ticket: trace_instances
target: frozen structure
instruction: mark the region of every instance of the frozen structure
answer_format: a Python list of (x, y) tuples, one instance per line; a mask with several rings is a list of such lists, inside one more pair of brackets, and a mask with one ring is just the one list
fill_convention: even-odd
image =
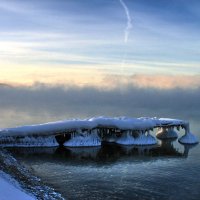
[(92, 129), (94, 130), (88, 131), (76, 130), (78, 131), (72, 134), (70, 139), (63, 143), (65, 144), (62, 145), (66, 146), (71, 147), (76, 147), (83, 146), (81, 147), (94, 146), (100, 146), (101, 144), (101, 140), (97, 133), (97, 129)]
[(159, 130), (156, 134), (156, 137), (159, 139), (174, 139), (178, 138), (178, 134), (177, 133), (174, 129), (175, 128), (170, 127), (166, 128), (168, 127), (161, 127), (163, 128), (159, 128)]
[(156, 138), (152, 136), (150, 132), (157, 128), (159, 129), (157, 137), (162, 139), (177, 138), (178, 134), (174, 131), (175, 127), (178, 131), (181, 128), (185, 129), (185, 133), (179, 140), (180, 143), (187, 144), (193, 144), (198, 143), (197, 138), (190, 132), (189, 123), (182, 120), (166, 118), (147, 118), (149, 117), (135, 118), (120, 117), (116, 118), (98, 117), (82, 120), (76, 120), (78, 119), (47, 123), (45, 124), (31, 125), (12, 128), (4, 129), (0, 130), (0, 146), (37, 146), (45, 147), (63, 145), (67, 147), (96, 146), (100, 146), (102, 142), (113, 142), (122, 145), (153, 145), (157, 143)]

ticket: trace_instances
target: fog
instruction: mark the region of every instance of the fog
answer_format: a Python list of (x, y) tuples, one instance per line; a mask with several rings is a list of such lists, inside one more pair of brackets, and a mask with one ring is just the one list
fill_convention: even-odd
[(51, 86), (40, 84), (36, 84), (31, 87), (12, 87), (2, 84), (0, 87), (0, 110), (1, 114), (0, 123), (0, 128), (10, 127), (20, 125), (38, 123), (42, 123), (50, 121), (75, 118), (84, 118), (102, 115), (105, 116), (124, 116), (137, 117), (146, 116), (155, 117), (153, 116), (162, 117), (179, 118), (188, 120), (193, 119), (200, 120), (200, 88), (192, 89), (191, 90), (178, 88), (170, 89), (140, 88), (136, 86), (129, 86), (125, 88), (116, 89), (98, 89), (94, 87), (80, 87), (72, 86), (68, 87), (63, 85)]

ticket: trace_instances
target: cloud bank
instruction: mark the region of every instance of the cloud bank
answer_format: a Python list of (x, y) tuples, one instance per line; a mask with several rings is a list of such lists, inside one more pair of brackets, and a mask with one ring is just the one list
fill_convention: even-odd
[(187, 90), (189, 89), (169, 89), (165, 90), (152, 88), (139, 88), (136, 86), (129, 86), (123, 92), (118, 89), (106, 90), (90, 87), (71, 87), (57, 86), (51, 87), (47, 85), (37, 84), (32, 87), (11, 87), (4, 85), (0, 86), (0, 109), (1, 115), (0, 126), (1, 128), (6, 127), (25, 124), (41, 123), (55, 120), (59, 120), (73, 118), (83, 118), (102, 115), (107, 116), (131, 116), (133, 117), (148, 116), (166, 117), (188, 119), (200, 119), (200, 101), (199, 103), (200, 95), (200, 87), (195, 89)]

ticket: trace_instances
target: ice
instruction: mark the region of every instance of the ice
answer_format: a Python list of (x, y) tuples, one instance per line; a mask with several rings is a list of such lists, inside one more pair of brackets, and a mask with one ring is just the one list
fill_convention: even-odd
[(116, 142), (118, 138), (117, 138), (115, 134), (111, 134), (113, 135), (107, 135), (107, 136), (103, 138), (103, 141), (107, 142), (112, 143)]
[(157, 132), (156, 137), (160, 139), (167, 139), (178, 138), (178, 134), (175, 132), (173, 128), (168, 128), (164, 127), (162, 128)]
[(130, 131), (125, 131), (120, 138), (116, 140), (116, 143), (124, 145), (131, 145), (135, 144), (135, 140), (133, 136), (132, 136)]
[[(174, 127), (188, 129), (189, 123), (185, 121), (177, 119), (163, 118), (155, 118), (143, 117), (139, 118), (117, 117), (113, 118), (100, 116), (101, 117), (96, 117), (82, 120), (78, 119), (67, 120), (42, 124), (34, 125), (20, 126), (22, 127), (9, 128), (0, 130), (0, 142), (2, 145), (5, 138), (9, 138), (9, 145), (22, 146), (57, 146), (58, 144), (55, 138), (55, 136), (67, 134), (72, 134), (72, 136), (69, 140), (64, 143), (65, 146), (96, 146), (101, 145), (101, 140), (97, 133), (92, 132), (95, 130), (100, 130), (101, 128), (109, 130), (115, 130), (121, 133), (124, 133), (121, 138), (116, 138), (115, 131), (110, 135), (104, 135), (105, 141), (114, 142), (121, 144), (129, 144), (146, 145), (155, 144), (156, 142), (155, 138), (149, 134), (142, 134), (155, 128), (167, 128), (167, 132), (163, 131), (159, 132), (156, 136), (163, 138), (173, 138), (177, 137), (177, 133), (173, 129)], [(185, 142), (194, 143), (199, 142), (195, 136), (187, 135), (187, 134), (180, 139), (180, 142)], [(140, 133), (135, 139), (130, 133), (135, 131)], [(19, 137), (18, 139), (15, 137)]]
[(183, 144), (194, 144), (198, 143), (198, 140), (196, 136), (191, 133), (188, 133), (186, 134), (179, 139), (179, 142)]
[(59, 145), (54, 136), (26, 136), (24, 137), (19, 137), (21, 138), (15, 137), (4, 137), (1, 141), (1, 146), (11, 147), (15, 146), (16, 147), (49, 147), (54, 147), (59, 146)]
[(95, 130), (92, 130), (91, 133), (86, 132), (88, 131), (82, 132), (84, 131), (79, 130), (78, 133), (74, 133), (76, 134), (69, 140), (64, 143), (64, 146), (71, 147), (84, 147), (88, 146), (86, 147), (93, 146), (100, 146), (101, 144), (101, 140), (97, 133), (97, 132), (96, 128)]
[(134, 137), (132, 136), (130, 131), (126, 131), (117, 141), (116, 139), (116, 143), (124, 145), (152, 145), (157, 143), (156, 139), (149, 133), (147, 133), (147, 135), (143, 132), (139, 132), (137, 137)]
[(184, 127), (185, 131), (185, 135), (180, 138), (179, 141), (180, 143), (187, 144), (197, 144), (198, 142), (198, 141), (197, 137), (190, 132), (190, 127), (188, 122)]
[(157, 143), (156, 139), (149, 133), (148, 132), (146, 136), (144, 133), (140, 133), (137, 138), (136, 138), (134, 143), (136, 144), (134, 145), (153, 145)]
[(116, 118), (100, 117), (94, 117), (96, 118), (92, 118), (83, 120), (77, 120), (77, 119), (54, 122), (52, 122), (43, 124), (31, 125), (24, 126), (12, 128), (3, 129), (0, 131), (0, 135), (3, 136), (13, 136), (18, 135), (16, 136), (41, 135), (53, 135), (56, 133), (61, 133), (65, 131), (71, 131), (81, 129), (93, 129), (97, 127), (117, 128), (123, 130), (147, 130), (152, 129), (159, 126), (168, 125), (183, 125), (183, 126), (187, 123), (181, 120), (165, 118), (150, 118), (146, 117), (140, 118), (134, 118), (120, 117)]

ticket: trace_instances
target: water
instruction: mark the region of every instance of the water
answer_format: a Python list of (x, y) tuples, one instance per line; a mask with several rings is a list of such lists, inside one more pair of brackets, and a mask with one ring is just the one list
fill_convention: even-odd
[(106, 144), (101, 147), (85, 148), (22, 148), (10, 149), (16, 157), (20, 160), (27, 166), (48, 185), (54, 187), (56, 191), (60, 192), (65, 199), (96, 199), (100, 200), (115, 199), (173, 199), (200, 199), (200, 145), (192, 146), (185, 146), (181, 145), (176, 141), (160, 141), (159, 145), (151, 147), (124, 147), (116, 145), (110, 145)]

